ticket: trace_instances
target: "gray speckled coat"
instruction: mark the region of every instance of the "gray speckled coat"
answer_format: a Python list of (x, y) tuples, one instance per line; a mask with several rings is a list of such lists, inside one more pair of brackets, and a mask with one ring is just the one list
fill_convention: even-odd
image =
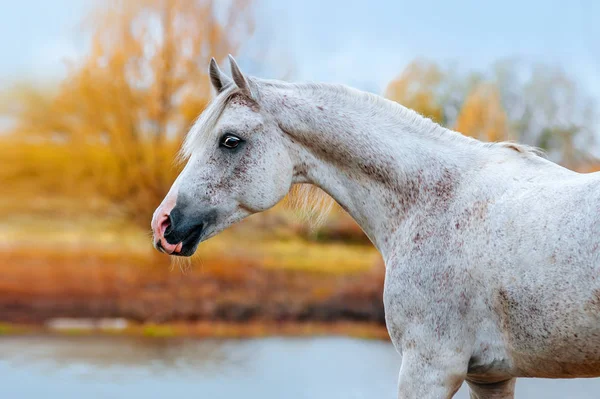
[(323, 189), (352, 215), (382, 254), (387, 265), (384, 297), (387, 325), (392, 341), (403, 359), (398, 383), (400, 398), (451, 398), (466, 379), (474, 398), (513, 398), (515, 377), (600, 377), (600, 174), (577, 174), (544, 159), (527, 147), (508, 143), (484, 144), (443, 128), (409, 110), (385, 99), (338, 85), (295, 84), (244, 77), (232, 59), (232, 79), (224, 75), (212, 61), (209, 73), (218, 95), (192, 129), (182, 151), (188, 163), (152, 219), (156, 248), (173, 255), (191, 255), (200, 243), (247, 216), (274, 206), (295, 183), (310, 183)]

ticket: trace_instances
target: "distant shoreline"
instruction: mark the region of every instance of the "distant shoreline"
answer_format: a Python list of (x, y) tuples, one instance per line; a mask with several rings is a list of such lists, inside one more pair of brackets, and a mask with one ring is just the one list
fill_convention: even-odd
[(120, 319), (54, 319), (45, 324), (26, 324), (0, 323), (0, 338), (4, 336), (27, 335), (51, 335), (72, 336), (93, 335), (116, 336), (134, 336), (156, 338), (176, 338), (180, 337), (201, 338), (245, 339), (276, 336), (287, 337), (342, 336), (365, 339), (390, 340), (386, 328), (377, 323), (361, 322), (347, 322), (343, 321), (330, 323), (320, 322), (254, 322), (242, 323), (220, 322), (176, 322), (160, 324), (154, 323), (138, 323)]

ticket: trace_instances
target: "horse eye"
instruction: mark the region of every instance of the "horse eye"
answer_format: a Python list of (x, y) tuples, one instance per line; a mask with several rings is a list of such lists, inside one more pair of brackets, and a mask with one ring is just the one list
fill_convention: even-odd
[(219, 144), (223, 147), (230, 149), (235, 149), (242, 141), (242, 139), (234, 135), (230, 134), (225, 134), (221, 139)]

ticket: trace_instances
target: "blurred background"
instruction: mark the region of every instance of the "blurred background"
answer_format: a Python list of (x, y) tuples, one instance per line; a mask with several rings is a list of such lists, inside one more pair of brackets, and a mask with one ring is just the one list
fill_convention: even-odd
[[(584, 173), (600, 170), (598, 138), (600, 130), (600, 4), (592, 0), (560, 1), (413, 1), (147, 0), (97, 1), (85, 0), (1, 1), (0, 6), (0, 331), (0, 381), (9, 398), (101, 398), (160, 398), (178, 393), (211, 398), (395, 398), (400, 359), (387, 337), (382, 300), (384, 270), (381, 258), (351, 217), (335, 207), (322, 224), (316, 225), (287, 201), (230, 229), (202, 245), (192, 262), (175, 263), (151, 247), (150, 218), (181, 168), (173, 161), (185, 133), (212, 97), (206, 66), (213, 56), (226, 68), (225, 57), (232, 52), (245, 73), (267, 78), (344, 83), (392, 99), (462, 133), (485, 141), (514, 140), (543, 148), (552, 160)], [(598, 397), (600, 381), (533, 381), (517, 383), (520, 397)]]

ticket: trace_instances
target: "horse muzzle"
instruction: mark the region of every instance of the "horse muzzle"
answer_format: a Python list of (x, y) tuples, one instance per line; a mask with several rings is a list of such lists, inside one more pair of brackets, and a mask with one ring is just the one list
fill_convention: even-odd
[(177, 205), (169, 212), (159, 209), (157, 214), (154, 219), (152, 225), (154, 237), (154, 244), (156, 249), (167, 254), (177, 256), (189, 256), (193, 255), (206, 232), (208, 226), (214, 223), (216, 216), (216, 211), (200, 212), (194, 212), (187, 208)]

